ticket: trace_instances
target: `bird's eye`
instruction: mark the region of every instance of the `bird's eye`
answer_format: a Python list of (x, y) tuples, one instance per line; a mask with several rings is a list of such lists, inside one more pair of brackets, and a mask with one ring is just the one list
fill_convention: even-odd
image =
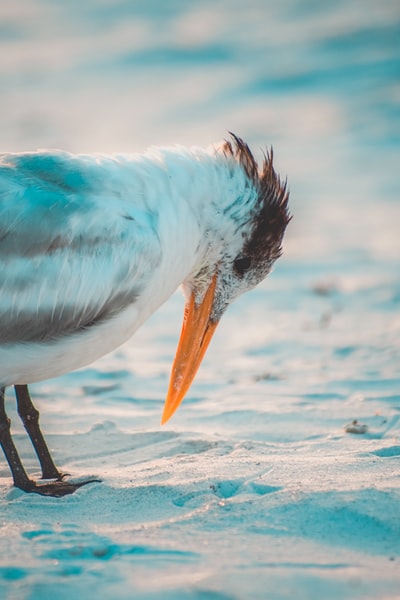
[(243, 276), (248, 269), (250, 268), (251, 264), (251, 258), (249, 257), (239, 257), (241, 258), (237, 258), (234, 262), (234, 268), (237, 273), (239, 276)]

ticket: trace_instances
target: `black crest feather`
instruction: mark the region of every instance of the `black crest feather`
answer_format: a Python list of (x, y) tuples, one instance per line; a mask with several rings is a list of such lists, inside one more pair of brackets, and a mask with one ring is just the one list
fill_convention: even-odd
[(291, 218), (288, 209), (289, 193), (287, 187), (287, 181), (281, 182), (279, 175), (275, 171), (273, 165), (273, 147), (264, 154), (264, 159), (260, 169), (249, 147), (242, 139), (230, 132), (233, 141), (225, 141), (223, 148), (225, 154), (234, 158), (241, 166), (249, 179), (257, 189), (258, 195), (252, 221), (253, 225), (251, 232), (243, 250), (245, 255), (251, 257), (256, 264), (263, 264), (269, 266), (280, 256), (282, 251), (281, 244), (286, 227)]

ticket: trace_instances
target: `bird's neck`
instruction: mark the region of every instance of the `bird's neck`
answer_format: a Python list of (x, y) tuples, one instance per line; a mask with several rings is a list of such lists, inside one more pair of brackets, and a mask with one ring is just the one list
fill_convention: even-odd
[[(223, 236), (223, 227), (225, 196), (232, 198), (232, 190), (227, 188), (227, 165), (215, 151), (198, 148), (191, 149), (177, 148), (148, 150), (147, 154), (129, 157), (129, 167), (132, 172), (132, 183), (131, 196), (136, 205), (141, 202), (143, 208), (157, 224), (157, 229), (161, 245), (180, 283), (200, 264), (210, 250), (210, 231), (220, 229)], [(215, 234), (211, 240), (214, 244), (219, 240)]]
[(179, 148), (151, 150), (140, 158), (140, 163), (145, 172), (148, 184), (145, 196), (159, 222), (159, 227), (162, 243), (171, 249), (171, 256), (176, 262), (176, 276), (180, 283), (193, 273), (199, 270), (205, 261), (218, 260), (218, 256), (228, 241), (234, 255), (241, 242), (237, 235), (237, 224), (243, 221), (242, 212), (248, 212), (248, 205), (254, 201), (254, 190), (250, 189), (244, 171), (234, 162), (230, 161), (216, 148)]
[(181, 284), (190, 291), (190, 281), (207, 265), (217, 263), (227, 240), (234, 256), (237, 235), (235, 236), (237, 225), (232, 217), (232, 207), (237, 210), (236, 205), (241, 205), (246, 184), (242, 170), (236, 170), (226, 162), (226, 158), (214, 149), (206, 150), (198, 148), (190, 149), (183, 148), (163, 149), (158, 148), (141, 155), (128, 157), (128, 166), (131, 173), (131, 197), (136, 206), (140, 206), (154, 224), (161, 250), (160, 262), (154, 274), (154, 286), (162, 285), (163, 289), (152, 290), (154, 296), (165, 299)]

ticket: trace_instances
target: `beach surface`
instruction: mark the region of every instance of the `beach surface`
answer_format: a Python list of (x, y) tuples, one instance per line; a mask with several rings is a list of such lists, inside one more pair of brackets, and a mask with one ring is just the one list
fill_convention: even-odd
[[(238, 300), (224, 316), (190, 392), (175, 416), (162, 428), (160, 420), (183, 313), (183, 297), (179, 290), (124, 346), (85, 369), (30, 386), (33, 399), (41, 414), (41, 424), (58, 466), (75, 480), (89, 476), (102, 480), (63, 498), (47, 498), (14, 489), (6, 462), (0, 457), (0, 598), (7, 600), (87, 599), (238, 600), (398, 600), (400, 596), (400, 41), (400, 7), (396, 1), (350, 0), (346, 2), (236, 0), (144, 2), (16, 0), (0, 6), (0, 151), (60, 148), (74, 152), (139, 152), (151, 145), (209, 145), (235, 132), (246, 140), (260, 159), (265, 148), (273, 144), (276, 170), (288, 180), (292, 217), (284, 242), (284, 254), (264, 284)], [(16, 442), (29, 473), (38, 477), (40, 470), (16, 412), (12, 388), (7, 390), (7, 408)]]

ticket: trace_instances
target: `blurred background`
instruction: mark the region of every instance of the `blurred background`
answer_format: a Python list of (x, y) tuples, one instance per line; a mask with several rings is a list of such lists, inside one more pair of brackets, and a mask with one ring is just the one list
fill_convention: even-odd
[[(375, 251), (389, 255), (399, 250), (397, 229), (392, 226), (398, 208), (386, 205), (399, 200), (400, 120), (400, 3), (396, 0), (247, 0), (170, 0), (94, 0), (59, 2), (48, 0), (14, 0), (0, 3), (0, 151), (18, 151), (55, 147), (77, 152), (140, 151), (151, 144), (207, 145), (226, 136), (230, 129), (245, 139), (259, 156), (260, 150), (273, 143), (278, 171), (288, 176), (295, 218), (288, 234), (289, 252), (293, 235), (297, 253), (331, 253), (354, 244), (355, 229)], [(375, 206), (369, 217), (361, 214), (372, 200)], [(329, 214), (329, 232), (325, 232), (323, 223)], [(388, 212), (380, 213), (380, 205), (385, 205)], [(347, 204), (357, 207), (355, 215)]]

